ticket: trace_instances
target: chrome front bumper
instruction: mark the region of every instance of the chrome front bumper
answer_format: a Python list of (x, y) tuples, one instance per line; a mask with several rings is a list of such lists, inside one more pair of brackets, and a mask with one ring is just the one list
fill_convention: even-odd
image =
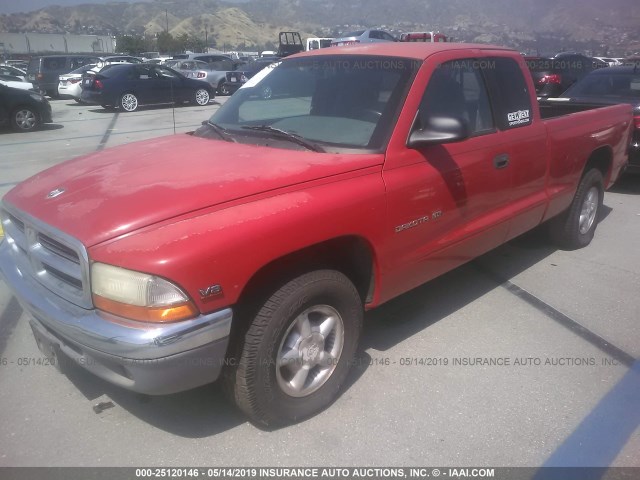
[(77, 306), (59, 297), (19, 270), (12, 258), (7, 241), (1, 241), (0, 246), (0, 273), (23, 307), (33, 318), (31, 325), (39, 347), (46, 355), (58, 357), (61, 352), (65, 357), (56, 360), (71, 361), (112, 383), (137, 392), (152, 394), (167, 394), (189, 389), (214, 381), (218, 376), (224, 364), (232, 320), (232, 310), (228, 308), (211, 314), (199, 316), (193, 319), (169, 324), (149, 324), (133, 321)]

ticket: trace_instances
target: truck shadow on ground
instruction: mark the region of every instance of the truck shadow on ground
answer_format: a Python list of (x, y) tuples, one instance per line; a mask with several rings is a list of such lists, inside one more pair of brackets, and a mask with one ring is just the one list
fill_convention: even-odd
[[(493, 290), (500, 287), (500, 283), (510, 279), (553, 254), (558, 249), (549, 241), (545, 228), (538, 228), (440, 277), (389, 302), (365, 315), (365, 327), (358, 354), (344, 388), (342, 394), (349, 390), (367, 370), (373, 360), (367, 351), (386, 351), (468, 305)], [(104, 400), (100, 398), (105, 395), (119, 407), (154, 427), (185, 438), (201, 438), (218, 434), (247, 422), (246, 418), (227, 400), (218, 384), (207, 385), (190, 391), (164, 396), (149, 396), (133, 393), (114, 386), (86, 372), (77, 365), (69, 365), (66, 374), (75, 386), (94, 404)], [(611, 212), (611, 208), (605, 207), (600, 222)]]

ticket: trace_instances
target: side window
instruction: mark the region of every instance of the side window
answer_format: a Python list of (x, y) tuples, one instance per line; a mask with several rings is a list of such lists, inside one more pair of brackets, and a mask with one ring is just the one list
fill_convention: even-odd
[(58, 70), (64, 68), (67, 58), (68, 57), (48, 57), (43, 60), (43, 70)]
[(425, 125), (428, 118), (440, 116), (454, 116), (467, 122), (472, 136), (490, 132), (494, 130), (494, 123), (489, 98), (481, 70), (482, 62), (475, 59), (462, 59), (444, 63), (434, 70), (419, 108), (419, 117), (421, 125)]
[(381, 32), (382, 38), (385, 40), (391, 41), (395, 41), (396, 39), (391, 35), (385, 32)]
[(151, 65), (143, 65), (145, 66), (140, 65), (135, 67), (136, 68), (130, 69), (137, 72), (139, 80), (147, 80), (151, 79), (155, 77), (154, 73), (153, 73)]
[(381, 32), (375, 31), (370, 31), (369, 36), (369, 38), (376, 39), (382, 39)]
[(529, 125), (532, 121), (531, 108), (531, 97), (520, 65), (512, 58), (498, 57), (487, 59), (484, 68), (485, 73), (490, 82), (492, 96), (495, 100), (497, 110), (496, 115), (498, 127), (503, 130)]
[(157, 78), (177, 78), (176, 74), (174, 72), (167, 68), (163, 67), (156, 67), (154, 73)]

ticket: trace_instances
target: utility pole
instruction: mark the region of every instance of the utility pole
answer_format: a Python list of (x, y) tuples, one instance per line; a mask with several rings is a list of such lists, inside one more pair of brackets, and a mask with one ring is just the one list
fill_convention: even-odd
[(205, 53), (208, 53), (208, 24), (205, 23)]
[(168, 13), (167, 9), (165, 9), (165, 13), (166, 29), (166, 33), (168, 33)]

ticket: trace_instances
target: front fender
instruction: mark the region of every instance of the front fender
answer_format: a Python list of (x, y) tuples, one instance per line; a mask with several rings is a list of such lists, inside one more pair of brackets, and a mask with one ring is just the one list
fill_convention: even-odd
[[(344, 180), (327, 183), (326, 179), (316, 182), (315, 186), (302, 189), (267, 193), (250, 199), (244, 199), (152, 226), (96, 246), (89, 250), (90, 259), (161, 276), (175, 282), (189, 294), (203, 313), (210, 312), (235, 304), (246, 285), (255, 273), (272, 261), (320, 242), (344, 236), (359, 236), (366, 240), (374, 250), (381, 244), (386, 210), (384, 187), (378, 166), (351, 173)], [(220, 286), (220, 293), (208, 296), (199, 293), (213, 286)]]

